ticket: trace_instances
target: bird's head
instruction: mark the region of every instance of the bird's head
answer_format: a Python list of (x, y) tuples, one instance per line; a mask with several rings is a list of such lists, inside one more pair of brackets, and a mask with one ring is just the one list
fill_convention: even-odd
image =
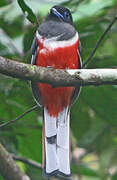
[(70, 10), (67, 8), (59, 6), (53, 6), (50, 10), (49, 18), (53, 18), (58, 21), (62, 21), (68, 23), (73, 24), (72, 16)]

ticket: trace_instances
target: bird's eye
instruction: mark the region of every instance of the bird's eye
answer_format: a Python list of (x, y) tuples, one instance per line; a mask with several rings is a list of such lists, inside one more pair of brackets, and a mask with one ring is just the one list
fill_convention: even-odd
[(66, 10), (64, 13), (64, 17), (66, 20), (69, 16), (69, 14)]

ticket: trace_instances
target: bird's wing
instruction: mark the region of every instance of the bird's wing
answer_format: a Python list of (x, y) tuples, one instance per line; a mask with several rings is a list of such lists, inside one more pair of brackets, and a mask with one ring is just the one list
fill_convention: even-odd
[[(35, 100), (39, 106), (42, 106), (42, 102), (41, 97), (39, 90), (37, 86), (37, 83), (32, 81), (31, 82), (31, 86), (33, 94)], [(37, 45), (37, 40), (38, 39), (34, 38), (31, 49), (32, 56), (31, 60), (31, 64), (34, 65), (36, 60), (37, 55), (39, 48), (38, 43)]]
[[(80, 94), (81, 86), (77, 86), (75, 89), (71, 98), (71, 102), (70, 105), (71, 105), (75, 102), (79, 95)], [(79, 40), (78, 51), (78, 57), (79, 65), (79, 69), (83, 68), (82, 67), (81, 53), (81, 44)]]

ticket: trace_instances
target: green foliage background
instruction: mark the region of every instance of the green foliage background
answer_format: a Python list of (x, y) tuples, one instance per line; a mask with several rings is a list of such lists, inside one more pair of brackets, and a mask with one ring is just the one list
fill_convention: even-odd
[[(72, 108), (71, 113), (72, 148), (74, 159), (72, 163), (73, 176), (72, 179), (91, 180), (117, 180), (117, 86), (112, 86), (90, 87), (83, 87), (79, 98)], [(80, 35), (82, 46), (82, 58), (84, 62), (93, 50), (97, 41), (117, 12), (117, 0), (84, 0), (50, 1), (25, 0), (25, 2), (22, 0), (14, 1), (16, 0), (0, 0), (0, 55), (6, 57), (27, 63), (30, 63), (30, 48), (37, 26), (37, 22), (41, 23), (49, 11), (50, 7), (56, 4), (60, 4), (69, 7), (73, 13), (74, 24)], [(41, 163), (42, 152), (41, 147), (42, 117), (41, 108), (32, 112), (23, 118), (18, 122), (3, 129), (0, 129), (0, 142), (7, 148), (9, 152), (32, 159)], [(13, 119), (27, 110), (35, 104), (34, 100), (33, 100), (29, 82), (11, 78), (6, 76), (0, 75), (0, 124)], [(88, 66), (88, 68), (110, 68), (117, 65), (117, 22), (105, 38), (92, 61)], [(20, 162), (19, 165), (33, 180), (43, 179), (41, 171), (31, 167)], [(78, 160), (76, 155), (81, 150), (85, 150), (85, 154)], [(32, 24), (25, 18), (27, 17), (33, 24)], [(4, 180), (3, 179), (0, 175), (0, 180)], [(29, 9), (30, 6), (33, 10)], [(36, 14), (37, 18), (33, 15)]]

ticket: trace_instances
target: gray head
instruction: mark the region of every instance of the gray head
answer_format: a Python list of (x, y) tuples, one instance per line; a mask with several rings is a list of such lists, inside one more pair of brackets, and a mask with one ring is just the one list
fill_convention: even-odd
[(73, 25), (73, 22), (71, 13), (69, 9), (64, 7), (58, 6), (53, 6), (50, 10), (50, 12), (45, 21), (40, 25), (38, 30), (39, 34), (46, 38), (56, 37), (57, 36), (61, 35), (59, 40), (67, 40), (73, 37), (76, 33), (76, 31)]
[(53, 6), (50, 10), (50, 14), (48, 15), (48, 19), (53, 19), (57, 21), (62, 21), (68, 23), (73, 24), (72, 16), (70, 10), (67, 8), (59, 6)]

